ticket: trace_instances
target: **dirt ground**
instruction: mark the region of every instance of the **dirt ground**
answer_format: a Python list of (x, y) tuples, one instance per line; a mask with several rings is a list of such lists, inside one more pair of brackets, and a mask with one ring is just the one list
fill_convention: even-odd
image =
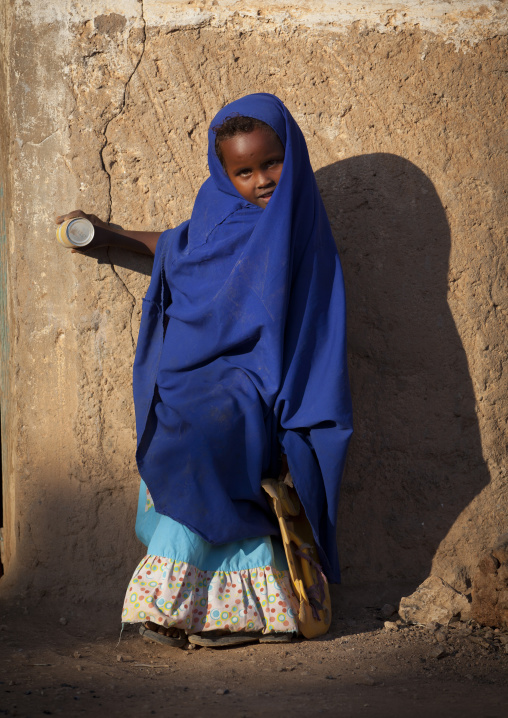
[(508, 701), (508, 634), (458, 622), (438, 631), (386, 621), (379, 606), (360, 606), (354, 600), (348, 608), (337, 611), (329, 635), (312, 641), (296, 640), (290, 644), (248, 646), (217, 650), (206, 649), (184, 650), (151, 644), (142, 639), (135, 626), (126, 626), (120, 642), (117, 615), (96, 606), (51, 615), (43, 606), (36, 609), (21, 605), (0, 607), (0, 716), (80, 715), (109, 716), (229, 716), (234, 717), (339, 715), (343, 717), (458, 717), (505, 718)]

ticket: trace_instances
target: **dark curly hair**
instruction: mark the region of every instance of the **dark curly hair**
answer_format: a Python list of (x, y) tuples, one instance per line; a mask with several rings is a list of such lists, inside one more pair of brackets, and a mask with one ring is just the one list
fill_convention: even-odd
[(278, 139), (278, 136), (270, 125), (258, 119), (246, 116), (236, 114), (227, 117), (222, 124), (212, 127), (212, 131), (215, 133), (215, 151), (225, 171), (226, 169), (224, 159), (221, 149), (221, 143), (226, 140), (230, 139), (239, 134), (248, 134), (257, 129), (261, 129), (273, 133)]

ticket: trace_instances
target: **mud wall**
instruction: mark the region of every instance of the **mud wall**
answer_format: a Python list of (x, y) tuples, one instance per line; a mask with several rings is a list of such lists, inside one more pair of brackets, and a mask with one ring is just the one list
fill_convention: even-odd
[(164, 1), (18, 2), (4, 9), (5, 91), (2, 174), (10, 190), (2, 248), (2, 422), (5, 572), (0, 590), (75, 602), (90, 599), (117, 605), (143, 549), (132, 533), (137, 492), (131, 374), (142, 297), (149, 281), (150, 260), (120, 251), (98, 250), (92, 258), (74, 255), (55, 244), (53, 215), (79, 207), (127, 228), (160, 230), (188, 218), (197, 189), (206, 176), (206, 132), (209, 121), (223, 104), (249, 91), (272, 91), (284, 100), (303, 129), (343, 263), (348, 294), (350, 366), (357, 422), (341, 498), (339, 540), (345, 584), (417, 585), (432, 572), (466, 591), (480, 555), (506, 527), (508, 499), (506, 468), (506, 266), (505, 231), (507, 10), (505, 2), (447, 2), (365, 3), (305, 2)]

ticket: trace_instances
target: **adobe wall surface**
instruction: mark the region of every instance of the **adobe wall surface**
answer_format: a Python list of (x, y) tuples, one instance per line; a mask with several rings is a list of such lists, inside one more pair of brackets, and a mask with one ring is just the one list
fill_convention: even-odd
[(2, 364), (2, 445), (4, 449), (4, 575), (0, 589), (66, 601), (99, 600), (103, 604), (120, 603), (129, 578), (144, 550), (132, 532), (138, 487), (131, 375), (142, 298), (149, 280), (150, 260), (118, 251), (98, 250), (93, 258), (72, 254), (55, 243), (53, 216), (78, 207), (125, 227), (160, 230), (188, 218), (198, 186), (206, 178), (206, 130), (220, 106), (246, 92), (272, 91), (286, 103), (304, 132), (342, 260), (348, 293), (350, 366), (356, 421), (341, 500), (339, 541), (345, 584), (406, 582), (415, 587), (431, 573), (466, 591), (481, 555), (507, 527), (508, 483), (505, 464), (507, 400), (506, 113), (507, 4), (503, 2), (341, 2), (290, 2), (178, 1), (15, 2), (7, 12), (5, 42), (7, 97), (2, 174), (11, 188), (1, 258), (9, 264), (2, 290), (8, 318), (2, 342), (11, 364)]

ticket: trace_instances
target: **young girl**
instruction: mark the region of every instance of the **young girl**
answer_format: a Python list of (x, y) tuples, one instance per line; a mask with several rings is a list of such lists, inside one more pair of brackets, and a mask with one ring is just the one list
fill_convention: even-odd
[(254, 94), (231, 103), (218, 113), (210, 127), (208, 157), (210, 176), (199, 190), (190, 220), (165, 233), (113, 232), (95, 217), (76, 211), (59, 219), (86, 215), (97, 226), (92, 248), (109, 243), (155, 255), (152, 279), (144, 303), (134, 368), (134, 395), (138, 444), (136, 458), (142, 480), (136, 525), (137, 536), (149, 547), (128, 586), (122, 621), (140, 623), (144, 638), (179, 645), (190, 642), (212, 646), (260, 640), (287, 640), (298, 631), (296, 604), (276, 524), (261, 487), (262, 478), (278, 476), (287, 463), (313, 532), (324, 572), (329, 581), (339, 581), (336, 541), (336, 519), (340, 480), (351, 430), (351, 408), (346, 364), (344, 286), (338, 257), (301, 131), (281, 101), (270, 94)]

